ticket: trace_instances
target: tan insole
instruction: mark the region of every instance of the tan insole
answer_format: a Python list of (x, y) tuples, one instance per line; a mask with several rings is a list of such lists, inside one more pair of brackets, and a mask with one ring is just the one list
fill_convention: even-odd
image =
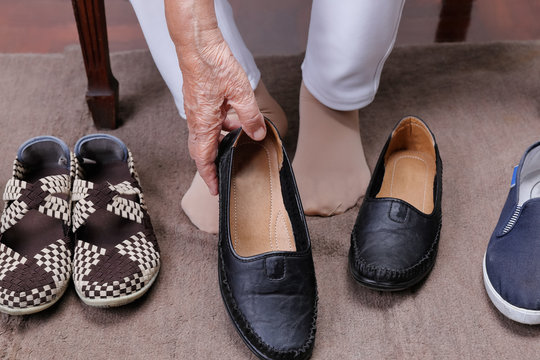
[(422, 152), (407, 150), (393, 152), (386, 161), (385, 173), (380, 190), (376, 197), (378, 198), (387, 197), (397, 198), (405, 201), (424, 213), (428, 214), (432, 212), (434, 207), (433, 196), (433, 189), (434, 179), (436, 172), (436, 166), (434, 158), (430, 154)]
[(262, 142), (254, 142), (243, 134), (236, 146), (232, 174), (230, 206), (230, 229), (233, 246), (238, 255), (246, 257), (273, 251), (296, 251), (291, 224), (282, 199), (279, 171), (278, 144), (269, 134)]

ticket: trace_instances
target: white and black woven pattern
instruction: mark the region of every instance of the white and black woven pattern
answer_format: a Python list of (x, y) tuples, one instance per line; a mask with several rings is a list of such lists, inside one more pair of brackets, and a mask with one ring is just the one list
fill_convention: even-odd
[(143, 219), (144, 215), (141, 208), (139, 204), (131, 200), (123, 198), (119, 196), (115, 196), (112, 201), (112, 203), (107, 204), (106, 210), (127, 219), (141, 223)]
[[(13, 309), (24, 309), (45, 304), (54, 300), (59, 294), (63, 293), (68, 285), (71, 274), (71, 253), (64, 240), (60, 239), (41, 250), (30, 260), (9, 248), (4, 244), (0, 244), (0, 305)], [(30, 286), (24, 284), (35, 284)]]
[(54, 243), (46, 247), (33, 257), (37, 260), (37, 265), (41, 267), (46, 271), (53, 274), (52, 277), (58, 289), (61, 288), (70, 280), (72, 266), (71, 261), (71, 252), (67, 247), (67, 245), (61, 238)]
[(74, 232), (79, 229), (79, 227), (83, 225), (89, 216), (96, 211), (96, 209), (92, 201), (86, 199), (82, 199), (78, 201), (73, 205), (72, 216), (72, 228)]
[(58, 193), (69, 194), (70, 182), (69, 175), (65, 174), (60, 175), (53, 175), (41, 178), (39, 181), (41, 182), (41, 190), (51, 193)]
[(13, 171), (13, 177), (17, 178), (18, 179), (22, 179), (24, 175), (25, 171), (25, 169), (18, 159), (15, 159), (13, 164), (13, 168), (12, 173)]
[(115, 185), (109, 185), (109, 187), (112, 191), (116, 191), (118, 193), (122, 195), (138, 195), (142, 192), (137, 188), (132, 186), (128, 181), (124, 181), (120, 183)]
[(4, 244), (0, 243), (0, 281), (4, 278), (7, 273), (12, 272), (21, 264), (26, 263), (27, 259), (11, 249)]
[[(0, 217), (1, 225), (0, 232), (3, 233), (16, 224), (31, 209), (32, 203), (37, 197), (39, 201), (36, 210), (48, 216), (62, 220), (67, 224), (69, 223), (70, 213), (69, 202), (55, 195), (68, 195), (70, 192), (70, 179), (68, 174), (63, 175), (53, 175), (45, 177), (33, 184), (30, 184), (14, 177), (9, 180), (6, 186), (3, 196), (6, 205), (1, 218)], [(30, 201), (27, 205), (26, 201)]]
[(65, 200), (58, 197), (52, 195), (48, 195), (45, 199), (44, 203), (38, 207), (38, 211), (50, 217), (62, 220), (67, 224), (69, 221), (70, 215), (69, 217), (70, 208), (69, 203)]
[(79, 240), (75, 248), (75, 252), (73, 262), (73, 279), (76, 286), (81, 287), (83, 282), (84, 277), (90, 274), (92, 267), (98, 264), (100, 260), (106, 253), (106, 249), (98, 247), (99, 246), (89, 244), (89, 243)]
[(131, 151), (128, 150), (128, 157), (127, 161), (130, 173), (137, 181), (139, 184), (140, 182), (139, 176), (135, 168), (135, 162), (133, 157)]
[[(93, 239), (79, 238), (74, 252), (73, 271), (73, 278), (77, 292), (86, 303), (92, 305), (92, 300), (96, 300), (95, 304), (111, 306), (123, 298), (140, 290), (144, 291), (145, 286), (151, 283), (159, 271), (160, 265), (160, 258), (159, 249), (147, 214), (142, 191), (139, 184), (139, 178), (134, 166), (132, 154), (128, 151), (127, 164), (131, 177), (115, 184), (110, 182), (94, 183), (83, 178), (81, 172), (77, 173), (74, 183), (72, 200), (73, 200), (72, 228), (77, 236), (86, 234), (79, 229), (88, 221), (87, 227), (96, 226), (94, 222), (87, 219), (98, 211), (100, 216), (107, 216), (106, 213), (127, 219), (137, 224), (140, 230), (128, 238), (109, 238), (105, 241), (99, 240), (100, 246), (93, 244)], [(84, 169), (86, 162), (78, 165)]]
[(59, 291), (59, 289), (48, 284), (41, 287), (26, 291), (21, 292), (11, 291), (0, 287), (0, 304), (13, 309), (18, 309), (29, 308), (29, 307), (42, 305), (51, 302), (55, 298)]
[[(0, 304), (4, 312), (22, 314), (38, 311), (29, 308), (46, 305), (54, 301), (64, 292), (68, 285), (71, 277), (71, 252), (69, 248), (69, 237), (58, 239), (56, 232), (54, 237), (37, 239), (27, 238), (16, 240), (32, 242), (36, 241), (35, 245), (43, 243), (44, 248), (28, 246), (17, 248), (22, 254), (9, 247), (4, 243), (0, 243)], [(10, 228), (17, 226), (19, 221), (33, 210), (45, 215), (45, 217), (32, 212), (32, 216), (36, 215), (47, 229), (47, 217), (51, 218), (51, 226), (59, 226), (60, 233), (63, 234), (63, 227), (55, 219), (59, 219), (68, 225), (70, 221), (70, 203), (65, 199), (69, 197), (71, 185), (71, 177), (67, 174), (60, 174), (43, 177), (32, 183), (25, 181), (26, 168), (20, 161), (14, 160), (12, 178), (7, 182), (3, 196), (6, 205), (0, 219), (1, 223), (0, 231), (3, 237), (11, 236)], [(46, 232), (35, 234), (36, 237), (48, 236)]]
[[(136, 181), (140, 184), (140, 178), (135, 168), (135, 163), (131, 152), (128, 149), (128, 166), (131, 174)], [(139, 202), (141, 207), (145, 210), (147, 209), (146, 204), (144, 198), (144, 194), (141, 192), (139, 195)]]
[(95, 299), (104, 299), (117, 298), (131, 294), (141, 289), (149, 279), (148, 277), (143, 277), (137, 273), (131, 276), (123, 278), (121, 281), (114, 281), (111, 283), (106, 283), (102, 284), (94, 283), (90, 284), (86, 283), (82, 286), (81, 290), (88, 298)]
[(73, 185), (71, 199), (73, 201), (78, 201), (87, 197), (90, 190), (94, 189), (94, 184), (91, 182), (83, 180), (79, 178), (77, 178), (73, 181)]
[(120, 254), (128, 256), (132, 260), (136, 262), (143, 273), (152, 269), (159, 267), (160, 255), (151, 242), (147, 240), (146, 236), (141, 232), (137, 233), (116, 246)]
[[(128, 182), (125, 181), (115, 185), (110, 184), (106, 187), (111, 191), (110, 201), (106, 205), (105, 210), (132, 221), (142, 223), (144, 215), (143, 208), (143, 198), (141, 190)], [(97, 210), (97, 208), (90, 195), (100, 191), (94, 183), (80, 179), (75, 179), (72, 194), (73, 207), (72, 222), (73, 231), (78, 230), (84, 223), (89, 216)], [(122, 195), (137, 195), (139, 202), (124, 198)]]
[(20, 195), (22, 190), (26, 189), (27, 185), (28, 184), (24, 181), (20, 180), (16, 178), (10, 178), (6, 184), (3, 196), (3, 200), (6, 201), (12, 201), (17, 199)]
[(16, 224), (19, 220), (23, 218), (28, 211), (29, 210), (27, 206), (24, 202), (17, 201), (13, 201), (7, 208), (5, 208), (0, 219), (1, 225), (0, 229), (0, 233), (3, 233)]
[[(160, 266), (160, 255), (153, 245), (141, 232), (109, 250), (95, 246), (79, 240), (75, 251), (73, 275), (74, 283), (79, 293), (83, 294), (87, 299), (102, 299), (117, 298), (128, 295), (140, 289), (156, 275)], [(115, 279), (115, 265), (124, 266), (128, 262), (133, 262), (136, 266), (133, 274)], [(103, 267), (107, 267), (109, 280), (101, 282), (92, 280), (94, 272), (101, 272)]]
[(83, 174), (83, 170), (80, 166), (77, 158), (73, 152), (71, 152), (70, 155), (71, 160), (70, 163), (70, 177), (72, 181), (72, 182), (77, 178), (84, 178)]
[[(110, 185), (110, 189), (121, 195), (138, 195), (139, 203), (116, 196), (113, 200), (112, 207), (108, 207), (108, 211), (110, 211), (125, 218), (141, 223), (144, 215), (142, 209), (146, 210), (143, 194), (139, 187), (134, 187), (135, 186), (126, 181), (116, 185)], [(135, 170), (130, 169), (131, 174), (138, 181)], [(128, 201), (121, 201), (126, 200)]]

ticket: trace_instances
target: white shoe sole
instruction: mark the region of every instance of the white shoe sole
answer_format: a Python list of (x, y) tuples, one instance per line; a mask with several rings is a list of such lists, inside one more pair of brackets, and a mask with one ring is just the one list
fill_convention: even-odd
[(80, 298), (85, 304), (90, 306), (103, 308), (114, 307), (125, 305), (132, 302), (136, 300), (145, 294), (153, 284), (157, 277), (160, 269), (158, 268), (155, 275), (149, 280), (147, 284), (137, 291), (128, 295), (120, 297), (105, 299), (94, 299), (85, 297), (76, 286), (75, 288), (77, 293)]
[(540, 310), (531, 310), (515, 306), (503, 299), (499, 293), (495, 290), (490, 281), (486, 269), (486, 255), (484, 255), (483, 266), (483, 277), (486, 290), (490, 299), (497, 309), (504, 315), (510, 319), (523, 324), (534, 325), (540, 324)]
[(31, 306), (26, 308), (11, 308), (0, 304), (0, 312), (5, 313), (11, 315), (27, 315), (36, 313), (44, 310), (50, 307), (60, 300), (69, 285), (69, 281), (64, 288), (58, 293), (54, 300), (50, 302), (43, 304), (35, 306)]

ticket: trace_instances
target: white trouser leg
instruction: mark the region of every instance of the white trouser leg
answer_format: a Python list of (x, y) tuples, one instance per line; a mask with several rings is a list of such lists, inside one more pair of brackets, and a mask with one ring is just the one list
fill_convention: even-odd
[[(182, 75), (178, 63), (175, 47), (170, 37), (167, 26), (164, 7), (164, 0), (130, 0), (139, 22), (154, 61), (160, 73), (172, 94), (180, 115), (185, 118), (184, 104), (182, 90)], [(231, 49), (233, 54), (245, 71), (253, 89), (257, 87), (260, 77), (260, 73), (250, 52), (243, 41), (234, 21), (232, 9), (227, 0), (215, 0), (215, 8), (218, 24), (225, 40)]]
[(373, 99), (378, 88), (381, 71), (385, 61), (393, 48), (402, 11), (405, 0), (313, 0), (306, 55), (302, 67), (304, 83), (316, 99), (331, 109), (345, 111), (359, 109), (369, 104)]

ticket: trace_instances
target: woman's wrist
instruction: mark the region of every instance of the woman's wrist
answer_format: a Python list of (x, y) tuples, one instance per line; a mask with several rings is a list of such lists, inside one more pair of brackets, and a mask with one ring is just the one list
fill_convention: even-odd
[(178, 50), (193, 52), (199, 52), (206, 47), (216, 44), (224, 40), (219, 29), (215, 13), (213, 0), (165, 0), (167, 23), (172, 40)]

